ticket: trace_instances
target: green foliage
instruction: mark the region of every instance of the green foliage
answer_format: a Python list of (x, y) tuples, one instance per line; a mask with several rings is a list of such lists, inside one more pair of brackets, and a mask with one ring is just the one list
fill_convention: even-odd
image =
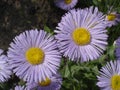
[(77, 62), (79, 63), (72, 62), (68, 60), (64, 60), (63, 58), (61, 65), (60, 71), (63, 77), (63, 81), (62, 88), (61, 90), (98, 90), (98, 87), (96, 85), (97, 80), (96, 77), (98, 74), (99, 67), (101, 67), (103, 62), (104, 57), (105, 56), (101, 57), (101, 59), (93, 61), (81, 63)]
[(54, 33), (49, 27), (45, 25), (44, 28), (45, 31), (52, 34), (53, 36)]
[(120, 7), (120, 3), (119, 0), (92, 0), (94, 5), (98, 7), (103, 13), (107, 13), (113, 11), (115, 11), (119, 12), (120, 10), (118, 8)]

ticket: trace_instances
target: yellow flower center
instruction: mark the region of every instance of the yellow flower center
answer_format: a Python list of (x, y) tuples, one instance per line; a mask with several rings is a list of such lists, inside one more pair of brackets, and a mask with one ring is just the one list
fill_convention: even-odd
[(113, 76), (112, 76), (111, 80), (111, 84), (112, 90), (120, 90), (120, 75), (115, 75)]
[(89, 32), (89, 31), (84, 28), (78, 28), (74, 30), (72, 34), (73, 41), (78, 45), (85, 45), (89, 43), (90, 43), (91, 37), (90, 33)]
[(116, 16), (115, 14), (109, 14), (108, 16), (107, 14), (107, 19), (108, 21), (112, 21), (115, 20)]
[(26, 54), (26, 59), (30, 64), (34, 65), (41, 64), (43, 62), (44, 58), (44, 51), (43, 53), (42, 49), (34, 47), (33, 47), (31, 48), (30, 48), (26, 51), (25, 56)]
[(67, 4), (69, 4), (73, 1), (71, 0), (65, 0), (66, 5)]
[(41, 85), (39, 86), (47, 86), (51, 84), (51, 80), (48, 78), (47, 77), (45, 81), (41, 81), (39, 84)]

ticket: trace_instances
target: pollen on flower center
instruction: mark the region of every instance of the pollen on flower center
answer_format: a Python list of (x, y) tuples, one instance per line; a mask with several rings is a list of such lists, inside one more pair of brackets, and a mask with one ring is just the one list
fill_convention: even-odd
[(74, 42), (78, 45), (85, 45), (89, 43), (90, 43), (91, 37), (90, 33), (89, 32), (89, 31), (84, 28), (79, 28), (75, 29), (72, 33), (72, 37)]
[(41, 85), (39, 86), (47, 86), (51, 84), (51, 80), (48, 78), (47, 77), (45, 81), (41, 81), (39, 84)]
[(44, 53), (42, 49), (34, 47), (30, 48), (26, 51), (25, 56), (26, 56), (26, 60), (31, 64), (34, 65), (41, 64), (43, 62), (44, 58)]
[(73, 1), (71, 0), (65, 0), (66, 5), (67, 4), (69, 4)]
[(115, 75), (113, 76), (112, 76), (111, 80), (111, 84), (112, 90), (120, 90), (120, 75)]
[(112, 21), (115, 20), (116, 16), (115, 14), (109, 14), (108, 16), (107, 14), (107, 19), (108, 21)]

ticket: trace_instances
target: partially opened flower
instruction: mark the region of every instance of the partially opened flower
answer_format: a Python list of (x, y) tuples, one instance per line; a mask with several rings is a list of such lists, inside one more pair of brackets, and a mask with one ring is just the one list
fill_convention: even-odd
[(11, 74), (12, 74), (12, 70), (10, 69), (12, 69), (10, 65), (8, 63), (8, 57), (2, 54), (3, 52), (2, 48), (1, 50), (0, 48), (0, 82), (4, 82), (8, 80), (9, 79)]
[(60, 54), (57, 49), (56, 40), (55, 42), (54, 37), (42, 30), (38, 31), (39, 30), (29, 30), (31, 31), (26, 31), (21, 34), (20, 35), (15, 37), (14, 42), (11, 43), (8, 52), (8, 57), (10, 58), (9, 62), (11, 65), (15, 74), (20, 78), (26, 81), (32, 82), (36, 82), (41, 81), (46, 79), (46, 77), (50, 78), (51, 75), (56, 73), (59, 67), (60, 63), (60, 58), (61, 58)]
[(29, 83), (27, 84), (27, 88), (30, 90), (60, 90), (61, 85), (62, 83), (62, 79), (60, 75), (58, 74), (52, 76), (49, 78), (45, 78), (47, 79), (38, 83), (32, 82), (34, 83)]
[(105, 19), (106, 21), (106, 25), (109, 27), (116, 25), (120, 22), (120, 14), (115, 13), (117, 12), (112, 12), (108, 14), (107, 14)]
[(99, 72), (100, 74), (101, 75), (97, 76), (99, 81), (98, 81), (97, 85), (102, 89), (100, 90), (120, 90), (120, 64), (119, 66), (120, 62), (116, 61), (113, 62), (111, 61), (109, 62), (103, 67), (102, 68)]
[(98, 11), (98, 8), (93, 9), (93, 7), (89, 7), (91, 8), (81, 9), (74, 10), (76, 9), (71, 10), (63, 16), (61, 21), (56, 28), (58, 29), (54, 31), (58, 34), (55, 36), (58, 41), (58, 46), (61, 53), (63, 53), (63, 56), (68, 57), (72, 60), (75, 61), (82, 61), (80, 62), (91, 60), (97, 59), (103, 52), (106, 48), (107, 43), (107, 39), (108, 35), (106, 33), (107, 30), (105, 28), (107, 27), (104, 24), (104, 17), (102, 13)]
[(71, 9), (77, 4), (78, 0), (55, 0), (55, 5), (60, 8), (64, 10), (70, 10)]
[(120, 36), (115, 42), (116, 50), (115, 48), (115, 53), (117, 60), (120, 60)]

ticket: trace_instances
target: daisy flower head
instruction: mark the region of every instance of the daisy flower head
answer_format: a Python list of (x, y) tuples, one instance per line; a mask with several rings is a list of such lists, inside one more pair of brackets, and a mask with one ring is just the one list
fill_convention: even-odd
[(10, 78), (10, 76), (12, 73), (11, 67), (8, 63), (8, 57), (7, 56), (2, 54), (3, 52), (2, 48), (1, 50), (0, 48), (0, 82), (4, 82)]
[(60, 90), (62, 82), (62, 79), (60, 74), (56, 74), (52, 76), (49, 78), (45, 78), (47, 79), (38, 83), (32, 82), (34, 83), (27, 83), (27, 88), (30, 90), (35, 90), (33, 89), (38, 90)]
[(115, 13), (117, 12), (112, 12), (108, 14), (107, 14), (105, 19), (106, 21), (106, 25), (109, 27), (116, 25), (120, 22), (120, 14)]
[(103, 67), (102, 68), (99, 72), (100, 74), (101, 75), (97, 76), (98, 80), (97, 84), (101, 89), (102, 90), (120, 90), (120, 67), (119, 63), (120, 63), (119, 61), (113, 61), (115, 62), (111, 61), (109, 62)]
[(107, 43), (107, 39), (108, 35), (106, 34), (107, 30), (105, 28), (107, 27), (104, 24), (104, 17), (102, 13), (98, 11), (98, 8), (89, 7), (91, 8), (79, 9), (75, 9), (71, 10), (63, 16), (61, 21), (56, 28), (55, 33), (56, 31), (56, 35), (55, 36), (58, 41), (58, 46), (61, 53), (63, 53), (63, 56), (68, 57), (73, 61), (82, 61), (80, 62), (87, 61), (97, 59), (103, 52), (106, 48)]
[(11, 42), (10, 47), (8, 51), (8, 57), (10, 58), (9, 62), (11, 65), (13, 69), (13, 71), (19, 78), (24, 80), (25, 81), (32, 82), (36, 82), (44, 80), (45, 80), (47, 76), (49, 78), (51, 75), (56, 73), (58, 69), (60, 64), (60, 60), (61, 58), (60, 54), (57, 49), (56, 41), (55, 41), (53, 36), (52, 36), (46, 32), (42, 30), (30, 30), (22, 33), (14, 38), (12, 44)]
[(115, 50), (115, 55), (118, 61), (119, 59), (120, 61), (120, 36), (115, 42), (116, 49)]
[(78, 0), (56, 0), (54, 1), (56, 6), (64, 10), (70, 10), (71, 9), (77, 4)]

